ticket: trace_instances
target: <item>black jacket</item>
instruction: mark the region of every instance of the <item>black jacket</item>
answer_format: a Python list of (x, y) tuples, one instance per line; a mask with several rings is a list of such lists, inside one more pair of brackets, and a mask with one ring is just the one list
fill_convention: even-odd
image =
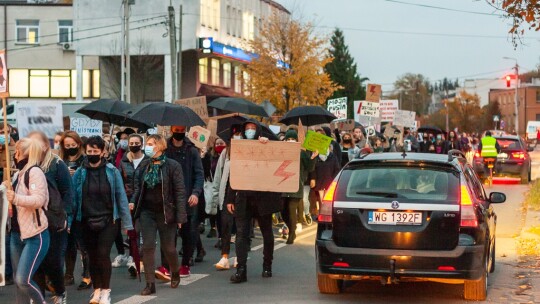
[[(199, 150), (186, 138), (185, 138), (181, 147), (174, 147), (171, 137), (168, 142), (167, 148), (165, 152), (166, 158), (174, 160), (180, 164), (182, 168), (185, 191), (186, 203), (188, 198), (192, 195), (195, 195), (200, 198), (203, 194), (204, 178), (204, 173)], [(197, 211), (197, 206), (189, 207), (186, 205), (186, 211), (190, 215)]]
[(314, 190), (318, 191), (321, 190), (326, 190), (327, 188), (338, 173), (339, 173), (340, 167), (339, 161), (335, 153), (330, 153), (326, 161), (322, 161), (318, 156), (317, 161), (315, 166), (315, 170), (310, 174), (310, 179), (315, 179), (316, 183)]
[[(178, 223), (182, 224), (187, 222), (186, 205), (187, 199), (183, 177), (182, 168), (180, 164), (174, 160), (167, 158), (161, 169), (163, 198), (164, 197), (163, 205), (164, 209), (166, 223)], [(133, 218), (136, 219), (140, 216), (140, 208), (141, 200), (144, 196), (144, 192), (145, 188), (144, 183), (144, 177), (148, 170), (150, 163), (150, 159), (144, 159), (134, 173), (134, 193), (129, 202), (135, 205)]]
[[(128, 200), (130, 200), (133, 194), (134, 190), (134, 177), (135, 169), (133, 164), (132, 153), (128, 152), (129, 153), (125, 153), (120, 164), (119, 168), (124, 184), (125, 191), (127, 196)], [(144, 154), (143, 161), (150, 158)], [(142, 165), (142, 162), (138, 165)]]

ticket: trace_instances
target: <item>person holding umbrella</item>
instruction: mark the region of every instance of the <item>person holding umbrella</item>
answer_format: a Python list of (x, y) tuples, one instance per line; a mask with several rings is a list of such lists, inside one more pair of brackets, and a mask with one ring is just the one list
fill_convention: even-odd
[(141, 291), (141, 295), (150, 295), (156, 293), (155, 282), (155, 276), (151, 271), (154, 267), (154, 256), (156, 244), (156, 232), (159, 232), (161, 249), (172, 270), (171, 287), (176, 289), (180, 282), (180, 278), (178, 258), (176, 251), (176, 237), (177, 229), (189, 220), (186, 213), (184, 175), (180, 164), (166, 156), (167, 142), (161, 135), (151, 135), (147, 138), (145, 153), (150, 159), (143, 160), (136, 171), (134, 181), (134, 192), (128, 207), (134, 212), (134, 219), (138, 221), (143, 240), (143, 261), (145, 268), (146, 287)]

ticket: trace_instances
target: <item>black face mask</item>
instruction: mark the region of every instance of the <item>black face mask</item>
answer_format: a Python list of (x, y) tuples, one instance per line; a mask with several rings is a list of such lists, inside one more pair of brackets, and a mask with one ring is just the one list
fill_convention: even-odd
[(180, 141), (184, 140), (185, 137), (185, 133), (172, 133), (174, 134), (172, 136), (175, 140)]
[(137, 152), (141, 151), (141, 145), (137, 145), (135, 146), (129, 146), (129, 148), (130, 152), (135, 153), (139, 153)]
[(344, 139), (343, 142), (346, 143), (352, 143), (352, 140), (350, 139)]
[(70, 148), (66, 149), (66, 152), (68, 156), (73, 156), (77, 155), (78, 151), (79, 153), (79, 148), (77, 147), (75, 148)]
[(16, 167), (18, 170), (22, 170), (27, 164), (28, 162), (28, 158), (26, 158), (20, 161), (16, 161), (18, 160), (14, 158), (14, 162)]
[(87, 155), (88, 162), (92, 164), (96, 164), (100, 162), (101, 160), (101, 155)]

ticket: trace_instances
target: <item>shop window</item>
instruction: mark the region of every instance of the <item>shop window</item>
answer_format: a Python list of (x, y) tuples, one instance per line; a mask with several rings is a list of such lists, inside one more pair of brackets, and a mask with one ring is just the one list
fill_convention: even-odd
[(229, 88), (231, 87), (231, 63), (227, 62), (225, 63), (223, 63), (223, 86)]
[(211, 59), (211, 83), (214, 85), (220, 85), (220, 61), (217, 59)]
[(208, 83), (208, 62), (207, 58), (202, 58), (200, 59), (199, 60), (199, 82), (204, 84)]

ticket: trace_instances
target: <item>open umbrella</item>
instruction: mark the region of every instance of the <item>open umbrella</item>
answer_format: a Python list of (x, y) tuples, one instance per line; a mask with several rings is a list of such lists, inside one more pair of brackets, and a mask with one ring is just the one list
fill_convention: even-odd
[(91, 119), (93, 119), (121, 126), (135, 127), (141, 129), (146, 129), (151, 126), (143, 122), (133, 120), (126, 115), (126, 112), (132, 109), (132, 106), (124, 101), (108, 99), (99, 99), (84, 106), (75, 112), (85, 115)]
[(293, 109), (286, 113), (279, 122), (289, 125), (294, 124), (298, 124), (299, 118), (304, 126), (311, 126), (321, 124), (329, 123), (337, 118), (337, 117), (322, 107), (318, 106), (301, 106)]
[(232, 97), (219, 97), (208, 104), (208, 106), (219, 109), (227, 111), (234, 113), (240, 113), (264, 117), (269, 117), (264, 107), (242, 98)]
[(261, 136), (266, 137), (270, 140), (278, 140), (277, 136), (267, 126), (256, 121), (250, 118), (243, 116), (238, 115), (236, 116), (232, 116), (224, 118), (218, 119), (217, 124), (217, 135), (226, 142), (230, 142), (231, 138), (231, 127), (234, 125), (239, 125), (243, 124), (248, 121), (251, 121), (257, 124), (261, 125)]
[(139, 252), (138, 240), (138, 236), (135, 229), (131, 230), (128, 230), (127, 233), (129, 240), (129, 247), (130, 255), (133, 259), (137, 272), (137, 275), (139, 279), (139, 281), (141, 281), (140, 270), (140, 262), (141, 260)]
[(205, 126), (205, 124), (198, 114), (188, 107), (181, 105), (164, 102), (146, 102), (137, 106), (136, 106), (131, 110), (127, 112), (129, 118), (141, 122), (154, 126), (156, 125), (167, 126), (179, 125), (188, 127), (197, 126)]
[(423, 126), (419, 128), (418, 127), (418, 132), (421, 133), (427, 133), (438, 134), (442, 134), (443, 132), (439, 127), (426, 125), (427, 126)]

